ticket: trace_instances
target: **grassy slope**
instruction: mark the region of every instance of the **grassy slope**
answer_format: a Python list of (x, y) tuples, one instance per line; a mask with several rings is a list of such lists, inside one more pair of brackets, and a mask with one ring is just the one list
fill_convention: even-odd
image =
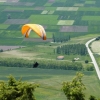
[[(64, 94), (63, 95), (63, 91), (61, 91), (62, 86), (62, 82), (65, 81), (71, 81), (74, 76), (75, 76), (76, 72), (77, 71), (69, 71), (61, 70), (45, 69), (40, 69), (36, 68), (38, 69), (27, 68), (23, 69), (25, 68), (14, 68), (0, 67), (0, 80), (7, 80), (7, 76), (10, 74), (14, 75), (17, 79), (21, 77), (22, 77), (22, 80), (25, 81), (39, 83), (40, 85), (40, 87), (36, 89), (35, 94), (35, 98), (36, 96), (37, 100), (66, 100), (66, 98)], [(99, 98), (100, 98), (99, 92), (100, 93), (99, 83), (97, 78), (95, 72), (82, 72), (84, 73), (83, 82), (86, 85), (87, 89), (85, 92), (87, 97), (85, 98), (88, 98), (90, 94), (94, 95)]]
[[(22, 48), (15, 50), (8, 51), (1, 53), (0, 54), (1, 57), (5, 57), (3, 56), (9, 57), (9, 53), (11, 58), (12, 57), (14, 56), (12, 55), (17, 55), (14, 57), (19, 57), (17, 56), (24, 58), (26, 58), (26, 56), (32, 58), (30, 59), (40, 58), (53, 59), (57, 59), (55, 58), (59, 55), (55, 54), (54, 53), (54, 48), (58, 47), (56, 46), (71, 44), (77, 43), (75, 44), (80, 43), (85, 44), (86, 42), (87, 41), (92, 38), (98, 36), (96, 35), (85, 35), (87, 36), (82, 36), (75, 38), (71, 38), (71, 40), (67, 42), (63, 43), (45, 43), (47, 42), (43, 43), (39, 42), (37, 43), (33, 41), (32, 41), (28, 43), (27, 41), (23, 41), (24, 44), (25, 42), (29, 44), (27, 45), (31, 45), (29, 46), (25, 45), (28, 47)], [(87, 59), (91, 61), (89, 56), (85, 56), (73, 55), (63, 55), (65, 56), (65, 60), (71, 60), (71, 62), (73, 58), (78, 57), (79, 57), (81, 61), (85, 61), (83, 60)], [(18, 43), (19, 45), (21, 41), (17, 41)], [(25, 57), (23, 56), (26, 55)], [(15, 51), (17, 52), (14, 52)]]

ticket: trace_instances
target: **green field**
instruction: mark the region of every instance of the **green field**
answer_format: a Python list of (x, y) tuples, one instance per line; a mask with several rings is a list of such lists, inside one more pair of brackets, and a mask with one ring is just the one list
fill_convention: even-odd
[[(41, 85), (36, 89), (35, 94), (35, 96), (37, 100), (66, 100), (66, 98), (63, 92), (64, 91), (61, 91), (62, 86), (62, 82), (67, 81), (71, 81), (74, 76), (75, 76), (76, 72), (77, 71), (72, 71), (58, 70), (46, 69), (42, 69), (36, 68), (38, 69), (28, 68), (18, 68), (4, 67), (0, 67), (0, 80), (5, 80), (5, 81), (7, 80), (7, 76), (11, 74), (17, 78), (15, 79), (20, 79), (18, 78), (22, 77), (22, 80), (25, 81), (38, 83)], [(94, 95), (98, 98), (100, 98), (99, 91), (100, 93), (99, 83), (96, 75), (95, 72), (82, 72), (84, 73), (83, 82), (86, 86), (87, 90), (85, 91), (86, 97), (87, 99), (91, 93), (92, 96), (93, 95)], [(86, 98), (85, 100), (87, 100)]]
[(82, 20), (89, 20), (87, 21), (92, 20), (95, 21), (93, 20), (100, 21), (100, 16), (84, 16), (83, 15)]
[[(64, 91), (61, 91), (62, 86), (62, 82), (65, 81), (71, 81), (74, 76), (75, 76), (76, 72), (74, 71), (55, 70), (49, 69), (50, 70), (46, 69), (40, 69), (36, 68), (38, 69), (26, 68), (18, 68), (4, 67), (0, 67), (0, 80), (5, 80), (5, 81), (7, 80), (7, 76), (11, 74), (17, 78), (15, 79), (19, 79), (21, 76), (23, 81), (26, 81), (38, 83), (41, 85), (36, 89), (35, 94), (35, 98), (36, 96), (37, 100), (65, 100), (66, 98), (63, 92)], [(99, 94), (98, 94), (100, 90), (98, 80), (96, 76), (95, 72), (82, 72), (84, 73), (83, 82), (86, 86), (87, 90), (85, 91), (86, 97), (87, 99), (91, 93), (91, 95), (94, 95), (99, 98), (100, 98)], [(92, 88), (92, 92), (91, 90)]]
[(60, 21), (56, 24), (59, 25), (73, 25), (74, 21), (75, 20), (58, 20)]
[(58, 15), (31, 15), (29, 19), (31, 20), (31, 23), (38, 23), (46, 25), (55, 25), (58, 21), (57, 22)]
[(51, 6), (53, 4), (51, 3), (47, 3), (43, 6)]
[(50, 10), (48, 11), (53, 10), (55, 11), (56, 9), (56, 7), (50, 7), (46, 6), (45, 9), (46, 10)]
[(16, 10), (33, 10), (33, 8), (31, 7), (26, 7), (28, 8), (24, 7), (17, 7), (13, 6), (13, 7), (10, 6), (5, 9), (3, 10), (13, 10), (11, 9)]
[[(73, 44), (76, 43), (76, 44), (80, 43), (83, 44), (85, 43), (90, 39), (98, 35), (96, 34), (97, 35), (93, 35), (81, 36), (77, 38), (76, 36), (76, 38), (72, 38), (70, 41), (63, 43), (58, 43), (42, 42), (35, 42), (34, 39), (33, 39), (29, 41), (23, 39), (23, 40), (22, 42), (22, 38), (16, 38), (15, 40), (15, 38), (11, 41), (10, 39), (6, 39), (6, 42), (3, 38), (2, 41), (2, 43), (6, 43), (8, 45), (13, 44), (13, 42), (16, 42), (16, 45), (24, 45), (28, 47), (17, 49), (15, 54), (14, 55), (16, 55), (15, 57), (19, 57), (17, 55), (22, 58), (27, 58), (23, 56), (25, 55), (21, 55), (19, 54), (23, 53), (24, 54), (24, 52), (26, 56), (31, 58), (32, 59), (38, 58), (51, 59), (55, 59), (56, 61), (56, 57), (61, 54), (54, 54), (54, 48), (57, 48), (55, 47), (69, 44)], [(72, 61), (73, 58), (78, 57), (80, 58), (81, 59), (79, 60), (84, 62), (87, 58), (90, 62), (91, 61), (89, 56), (72, 55), (71, 55), (64, 55), (65, 58), (63, 59), (66, 60)], [(3, 52), (3, 55), (1, 52), (0, 56), (2, 57), (4, 56), (9, 57), (9, 53), (11, 56), (12, 57), (13, 57), (13, 52), (15, 51), (11, 50), (11, 51), (8, 52), (8, 50), (6, 54), (6, 52)], [(31, 37), (33, 37), (37, 36), (36, 34)], [(35, 56), (34, 55), (34, 53), (35, 54), (39, 54)], [(32, 56), (29, 56), (32, 55), (33, 55), (33, 58)], [(31, 54), (29, 55), (29, 52)]]
[(77, 10), (80, 11), (100, 11), (100, 8), (98, 7), (81, 7)]
[(55, 10), (62, 11), (77, 11), (78, 9), (78, 7), (57, 7), (57, 9)]
[(2, 24), (4, 25), (0, 24), (0, 29), (6, 29), (10, 26), (8, 25)]
[(85, 4), (95, 4), (95, 1), (86, 1)]

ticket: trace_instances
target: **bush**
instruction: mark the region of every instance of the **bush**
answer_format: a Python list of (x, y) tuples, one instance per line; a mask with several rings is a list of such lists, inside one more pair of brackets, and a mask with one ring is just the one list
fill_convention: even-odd
[(0, 100), (36, 100), (33, 93), (35, 89), (38, 85), (37, 84), (33, 84), (26, 82), (22, 82), (21, 79), (17, 81), (14, 77), (10, 75), (9, 78), (8, 83), (4, 82), (0, 82)]
[(97, 100), (95, 96), (90, 95), (89, 100)]
[(85, 63), (88, 63), (90, 61), (86, 60), (85, 59)]

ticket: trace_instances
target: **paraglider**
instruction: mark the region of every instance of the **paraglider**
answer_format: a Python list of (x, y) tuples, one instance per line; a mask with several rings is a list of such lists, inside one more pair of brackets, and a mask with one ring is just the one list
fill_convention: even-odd
[(42, 25), (36, 24), (25, 24), (24, 26), (23, 24), (21, 31), (23, 35), (27, 38), (29, 37), (31, 30), (32, 30), (39, 36), (44, 40), (46, 40), (46, 33)]

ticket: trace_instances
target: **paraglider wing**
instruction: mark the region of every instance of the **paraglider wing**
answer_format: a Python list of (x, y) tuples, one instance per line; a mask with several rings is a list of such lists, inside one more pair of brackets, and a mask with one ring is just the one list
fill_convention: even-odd
[(38, 24), (27, 24), (23, 25), (21, 30), (23, 35), (27, 38), (28, 38), (31, 31), (32, 30), (39, 36), (44, 40), (46, 40), (46, 33), (43, 27), (44, 26), (42, 26)]
[(26, 33), (25, 32), (25, 37), (28, 38), (30, 33), (32, 29), (28, 29)]
[(40, 28), (43, 35), (44, 40), (46, 40), (46, 33), (43, 27), (44, 26), (39, 25)]

